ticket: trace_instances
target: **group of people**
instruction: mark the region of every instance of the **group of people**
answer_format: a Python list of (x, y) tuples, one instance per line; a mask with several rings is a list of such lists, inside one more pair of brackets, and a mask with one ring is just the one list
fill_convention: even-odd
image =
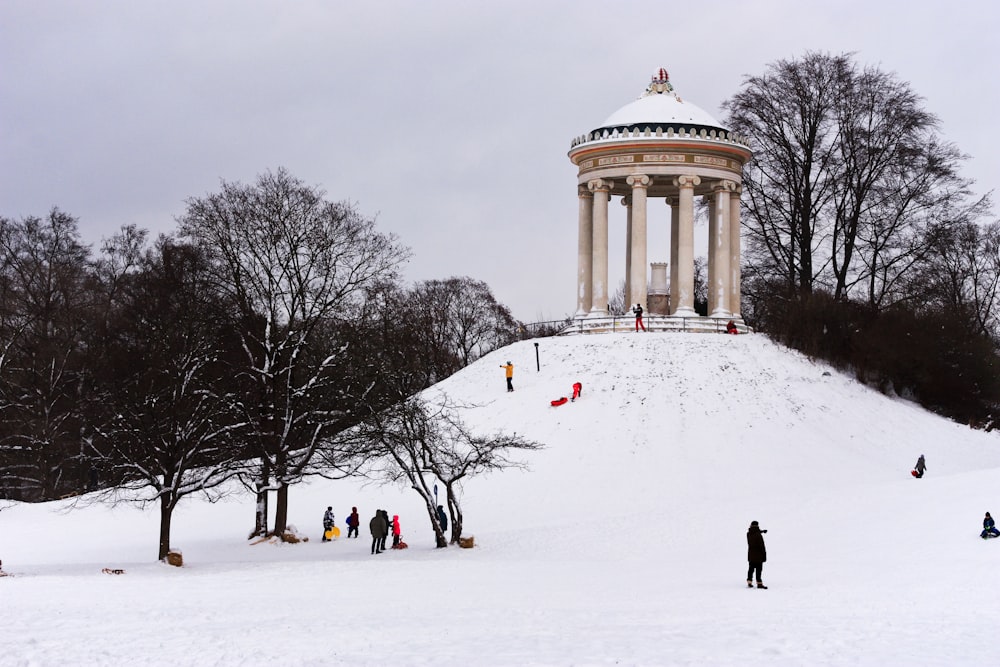
[(402, 548), (401, 532), (398, 514), (393, 516), (390, 522), (387, 510), (377, 509), (374, 516), (370, 519), (369, 526), (372, 538), (371, 554), (382, 554), (386, 549), (386, 541), (391, 531), (393, 537), (392, 548), (397, 549)]
[[(387, 510), (377, 509), (369, 524), (372, 541), (371, 554), (379, 554), (386, 550), (386, 542), (390, 533), (393, 539), (391, 548), (395, 549), (406, 548), (405, 544), (401, 539), (401, 529), (398, 515), (393, 515), (390, 522)], [(323, 535), (322, 542), (333, 541), (327, 536), (335, 526), (335, 517), (331, 506), (328, 506), (323, 516)], [(347, 538), (358, 538), (359, 515), (356, 507), (352, 507), (352, 511), (347, 520), (348, 530)], [(448, 516), (442, 505), (438, 505), (436, 509), (436, 517), (443, 533), (447, 533), (448, 523)]]

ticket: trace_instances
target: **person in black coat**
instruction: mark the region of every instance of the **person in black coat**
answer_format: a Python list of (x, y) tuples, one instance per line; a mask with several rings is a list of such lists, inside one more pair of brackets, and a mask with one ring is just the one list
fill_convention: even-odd
[(764, 562), (766, 562), (766, 549), (762, 534), (768, 532), (765, 530), (761, 530), (757, 521), (752, 521), (747, 533), (749, 569), (747, 575), (747, 587), (752, 588), (753, 575), (756, 574), (756, 580), (757, 588), (762, 589), (768, 588), (762, 582), (762, 567)]
[(370, 521), (369, 525), (372, 538), (372, 543), (371, 554), (381, 553), (384, 549), (384, 542), (386, 538), (387, 527), (382, 517), (382, 510), (376, 510), (376, 513)]
[(441, 528), (442, 533), (447, 533), (448, 521), (448, 517), (442, 505), (437, 505), (437, 518)]

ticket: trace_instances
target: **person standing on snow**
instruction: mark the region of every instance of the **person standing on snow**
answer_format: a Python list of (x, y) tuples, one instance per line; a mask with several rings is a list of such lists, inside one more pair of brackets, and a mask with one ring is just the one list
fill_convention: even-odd
[(632, 309), (632, 311), (635, 315), (635, 331), (638, 332), (641, 327), (644, 332), (646, 331), (642, 318), (643, 314), (643, 309), (640, 304), (637, 303)]
[(996, 537), (1000, 536), (1000, 531), (995, 527), (995, 523), (989, 512), (986, 512), (983, 522), (983, 530), (980, 536), (984, 539), (991, 537)]
[(356, 507), (352, 507), (352, 511), (347, 520), (347, 524), (349, 528), (347, 537), (349, 538), (353, 535), (354, 539), (358, 537), (359, 521), (359, 515)]
[(398, 515), (393, 515), (392, 522), (392, 531), (393, 539), (392, 548), (398, 548), (400, 540), (401, 532), (400, 526), (399, 519)]
[(323, 533), (322, 542), (330, 541), (325, 534), (334, 527), (334, 514), (331, 506), (329, 506), (323, 516), (323, 527), (324, 531)]
[(747, 575), (747, 588), (753, 588), (753, 575), (756, 574), (756, 580), (757, 588), (762, 589), (768, 589), (762, 582), (762, 567), (764, 562), (766, 562), (766, 549), (762, 534), (768, 532), (765, 530), (761, 530), (757, 521), (752, 521), (747, 533), (749, 569)]
[(514, 367), (512, 363), (508, 360), (505, 365), (501, 365), (501, 368), (505, 368), (506, 373), (507, 392), (513, 392), (514, 390), (512, 382)]
[(387, 510), (380, 510), (382, 525), (382, 534), (379, 545), (379, 551), (386, 551), (386, 540), (390, 532), (391, 524)]
[(923, 453), (919, 457), (915, 466), (916, 477), (921, 479), (925, 472), (926, 468), (925, 459)]
[(437, 518), (442, 531), (442, 533), (446, 533), (448, 524), (448, 517), (442, 505), (437, 505)]
[(581, 396), (582, 392), (582, 383), (576, 381), (572, 386), (573, 391), (572, 394), (571, 402), (575, 401), (576, 398)]
[(369, 525), (372, 538), (372, 544), (371, 551), (372, 555), (383, 552), (381, 546), (385, 539), (386, 530), (386, 526), (382, 517), (383, 510), (376, 510), (375, 514), (371, 520)]

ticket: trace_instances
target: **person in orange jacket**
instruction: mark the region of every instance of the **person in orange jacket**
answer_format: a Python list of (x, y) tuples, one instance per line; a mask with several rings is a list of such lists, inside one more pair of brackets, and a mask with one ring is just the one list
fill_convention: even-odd
[(512, 381), (514, 369), (514, 365), (508, 360), (505, 365), (501, 365), (501, 368), (505, 368), (506, 372), (507, 392), (514, 392)]

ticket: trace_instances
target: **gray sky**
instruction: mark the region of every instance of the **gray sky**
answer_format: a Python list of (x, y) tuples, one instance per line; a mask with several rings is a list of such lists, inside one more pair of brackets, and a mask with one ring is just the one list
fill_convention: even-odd
[[(768, 62), (799, 57), (806, 51), (855, 52), (858, 63), (876, 65), (910, 83), (941, 121), (941, 134), (970, 156), (964, 172), (983, 194), (1000, 180), (1000, 137), (997, 130), (1000, 5), (996, 0), (936, 2), (808, 2), (804, 0), (728, 1), (689, 4), (653, 1), (342, 2), (338, 0), (259, 2), (251, 0), (88, 1), (4, 0), (0, 3), (0, 216), (44, 215), (53, 205), (79, 218), (85, 241), (95, 244), (131, 222), (157, 233), (173, 231), (187, 198), (217, 191), (221, 180), (251, 182), (257, 174), (283, 166), (304, 182), (324, 188), (330, 200), (350, 200), (413, 251), (405, 276), (408, 281), (464, 275), (483, 280), (520, 320), (556, 319), (575, 310), (577, 227), (576, 169), (566, 157), (572, 138), (598, 126), (617, 109), (639, 97), (655, 70), (665, 66), (679, 95), (721, 119), (720, 103), (737, 91), (744, 76), (762, 73)], [(611, 209), (611, 286), (623, 279), (624, 208)], [(665, 219), (651, 231), (649, 261), (667, 261)]]

